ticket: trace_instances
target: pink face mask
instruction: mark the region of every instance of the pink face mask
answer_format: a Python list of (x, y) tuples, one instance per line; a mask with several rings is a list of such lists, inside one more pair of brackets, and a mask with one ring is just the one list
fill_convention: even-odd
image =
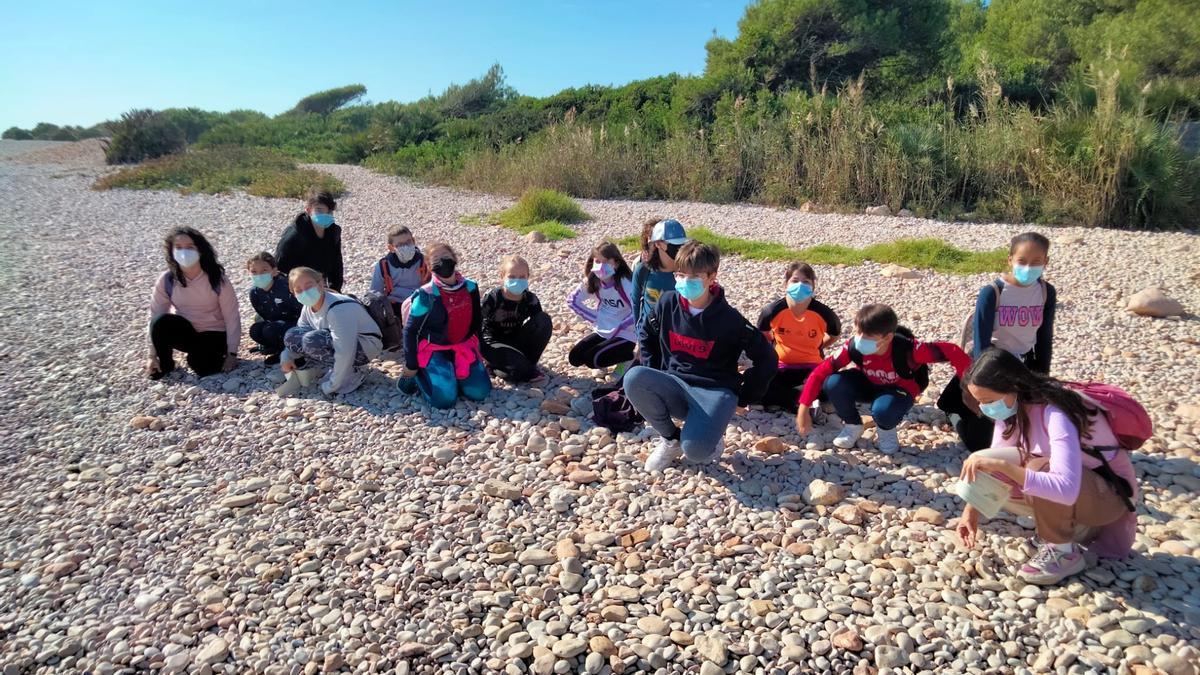
[(607, 263), (595, 263), (592, 267), (592, 273), (602, 280), (607, 280), (613, 276), (614, 272), (611, 266)]

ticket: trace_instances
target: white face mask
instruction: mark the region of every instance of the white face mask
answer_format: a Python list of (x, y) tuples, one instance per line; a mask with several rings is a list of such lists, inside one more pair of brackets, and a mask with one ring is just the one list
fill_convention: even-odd
[(194, 249), (187, 249), (173, 248), (173, 258), (181, 267), (188, 268), (194, 266), (199, 262), (200, 256), (199, 252)]
[(416, 251), (416, 247), (413, 245), (406, 245), (404, 246), (396, 247), (395, 250), (397, 257), (402, 263), (406, 263), (410, 261), (415, 257)]

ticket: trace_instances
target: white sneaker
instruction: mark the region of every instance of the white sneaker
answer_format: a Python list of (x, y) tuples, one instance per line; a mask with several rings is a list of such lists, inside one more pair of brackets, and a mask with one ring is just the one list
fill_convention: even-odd
[(660, 438), (658, 445), (650, 454), (646, 461), (645, 468), (648, 472), (654, 473), (663, 471), (677, 462), (682, 456), (682, 450), (679, 440), (669, 440), (665, 438)]
[(301, 382), (299, 377), (295, 375), (295, 370), (286, 374), (284, 383), (279, 386), (274, 390), (279, 397), (287, 398), (296, 395), (302, 388)]
[(319, 380), (324, 375), (325, 371), (322, 367), (311, 367), (304, 369), (300, 369), (293, 371), (303, 387), (308, 387)]
[(877, 429), (876, 436), (876, 445), (878, 450), (885, 455), (891, 455), (897, 453), (900, 448), (897, 431), (894, 429), (889, 430)]
[(842, 431), (833, 439), (833, 445), (838, 448), (845, 449), (853, 448), (863, 433), (865, 427), (861, 424), (844, 424)]

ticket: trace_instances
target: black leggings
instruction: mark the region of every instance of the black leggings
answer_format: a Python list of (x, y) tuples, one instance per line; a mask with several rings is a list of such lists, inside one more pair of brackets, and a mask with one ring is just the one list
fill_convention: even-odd
[(762, 405), (779, 407), (793, 413), (798, 412), (798, 402), (800, 391), (815, 366), (793, 367), (777, 370), (761, 400)]
[(480, 342), (481, 354), (491, 367), (505, 372), (509, 381), (516, 382), (526, 382), (537, 375), (537, 364), (549, 341), (552, 333), (552, 320), (548, 314), (540, 313), (510, 333), (505, 335), (491, 337)]
[(222, 370), (227, 352), (227, 333), (223, 331), (196, 331), (190, 321), (176, 314), (163, 314), (152, 321), (150, 327), (150, 336), (162, 374), (168, 373), (175, 368), (173, 351), (178, 350), (186, 353), (187, 365), (200, 377), (217, 373)]
[(592, 333), (578, 342), (570, 351), (568, 356), (570, 364), (574, 366), (587, 366), (595, 368), (606, 368), (621, 363), (633, 360), (636, 345), (632, 342), (620, 337), (604, 338), (598, 334)]

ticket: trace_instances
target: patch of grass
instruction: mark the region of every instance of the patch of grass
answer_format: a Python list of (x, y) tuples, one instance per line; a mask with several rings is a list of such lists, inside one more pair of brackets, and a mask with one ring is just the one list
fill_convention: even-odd
[(149, 161), (102, 177), (92, 187), (99, 190), (118, 188), (175, 190), (185, 194), (194, 193), (214, 194), (242, 190), (254, 196), (300, 198), (311, 188), (324, 189), (339, 195), (345, 191), (344, 183), (325, 173), (299, 167), (295, 160), (277, 151), (259, 148), (227, 146), (195, 149)]
[(526, 191), (514, 206), (494, 214), (468, 214), (460, 217), (459, 222), (466, 224), (496, 224), (515, 231), (523, 235), (533, 231), (540, 232), (550, 241), (574, 238), (578, 234), (566, 224), (581, 222), (592, 219), (573, 199), (563, 193), (553, 190), (537, 189)]
[[(798, 249), (774, 242), (765, 242), (720, 235), (706, 228), (695, 228), (688, 231), (692, 238), (718, 247), (722, 253), (738, 255), (746, 259), (779, 262), (798, 260), (812, 264), (835, 265), (858, 265), (868, 261), (884, 264), (894, 264), (916, 269), (928, 269), (944, 273), (963, 275), (1003, 271), (1007, 263), (1007, 249), (1001, 248), (988, 251), (965, 251), (936, 238), (904, 239), (881, 243), (858, 249), (832, 244), (824, 244)], [(617, 241), (622, 248), (637, 248), (639, 244), (638, 236), (630, 236)]]

